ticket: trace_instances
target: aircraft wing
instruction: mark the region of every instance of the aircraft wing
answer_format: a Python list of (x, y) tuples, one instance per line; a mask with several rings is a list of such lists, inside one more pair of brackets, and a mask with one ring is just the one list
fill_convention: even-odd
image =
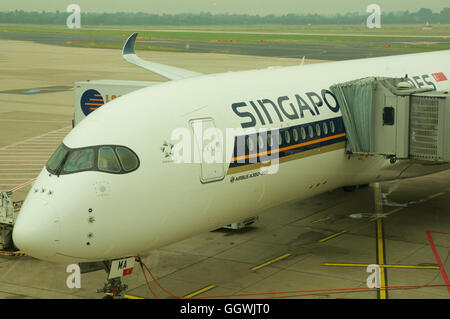
[(199, 76), (204, 74), (184, 69), (166, 65), (144, 60), (140, 58), (136, 55), (135, 50), (136, 40), (138, 33), (134, 33), (129, 37), (124, 46), (122, 52), (123, 58), (128, 62), (136, 65), (150, 71), (158, 74), (170, 80), (175, 80), (193, 77)]

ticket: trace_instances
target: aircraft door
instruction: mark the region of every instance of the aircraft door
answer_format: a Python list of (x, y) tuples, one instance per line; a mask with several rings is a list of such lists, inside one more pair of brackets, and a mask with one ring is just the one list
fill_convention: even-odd
[(190, 121), (190, 126), (192, 130), (194, 139), (193, 146), (194, 144), (194, 159), (195, 163), (199, 163), (201, 167), (200, 180), (203, 183), (213, 182), (223, 180), (225, 176), (225, 154), (223, 143), (223, 135), (220, 130), (216, 128), (213, 118), (205, 118), (203, 119), (195, 119)]

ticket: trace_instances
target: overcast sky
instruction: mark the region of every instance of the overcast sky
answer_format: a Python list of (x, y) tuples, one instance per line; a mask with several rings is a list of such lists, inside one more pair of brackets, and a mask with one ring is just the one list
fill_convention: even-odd
[(0, 11), (7, 11), (19, 9), (27, 11), (65, 11), (68, 5), (74, 3), (80, 5), (82, 12), (115, 12), (122, 11), (135, 12), (139, 11), (151, 13), (197, 13), (202, 11), (214, 13), (240, 13), (265, 15), (271, 13), (278, 14), (295, 13), (299, 14), (306, 13), (330, 14), (352, 12), (365, 12), (368, 5), (374, 3), (379, 5), (383, 11), (416, 11), (423, 7), (431, 9), (436, 12), (450, 6), (450, 0), (331, 0), (0, 0)]

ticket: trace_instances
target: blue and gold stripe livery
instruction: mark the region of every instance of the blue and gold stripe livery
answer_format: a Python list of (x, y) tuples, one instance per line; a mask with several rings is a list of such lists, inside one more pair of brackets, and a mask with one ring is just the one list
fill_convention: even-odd
[(307, 157), (344, 148), (346, 141), (346, 135), (342, 117), (339, 117), (330, 119), (318, 121), (280, 129), (276, 131), (261, 132), (235, 137), (233, 155), (226, 175), (239, 173), (260, 168), (262, 166), (269, 165), (268, 161), (272, 160), (278, 157), (280, 163)]

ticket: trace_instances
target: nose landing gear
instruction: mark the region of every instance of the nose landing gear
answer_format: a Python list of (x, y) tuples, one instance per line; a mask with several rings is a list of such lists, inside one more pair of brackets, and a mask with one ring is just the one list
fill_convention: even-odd
[(123, 259), (103, 261), (103, 265), (104, 269), (108, 275), (108, 277), (105, 281), (103, 289), (98, 289), (97, 292), (106, 294), (102, 299), (121, 299), (125, 298), (128, 285), (122, 283), (122, 277), (131, 274), (134, 266), (135, 258), (133, 257)]
[(114, 279), (109, 279), (105, 280), (105, 283), (103, 288), (102, 289), (98, 289), (97, 292), (102, 293), (106, 295), (102, 298), (105, 299), (123, 299), (125, 296), (126, 290), (128, 289), (128, 285), (122, 283), (122, 278), (112, 278)]

